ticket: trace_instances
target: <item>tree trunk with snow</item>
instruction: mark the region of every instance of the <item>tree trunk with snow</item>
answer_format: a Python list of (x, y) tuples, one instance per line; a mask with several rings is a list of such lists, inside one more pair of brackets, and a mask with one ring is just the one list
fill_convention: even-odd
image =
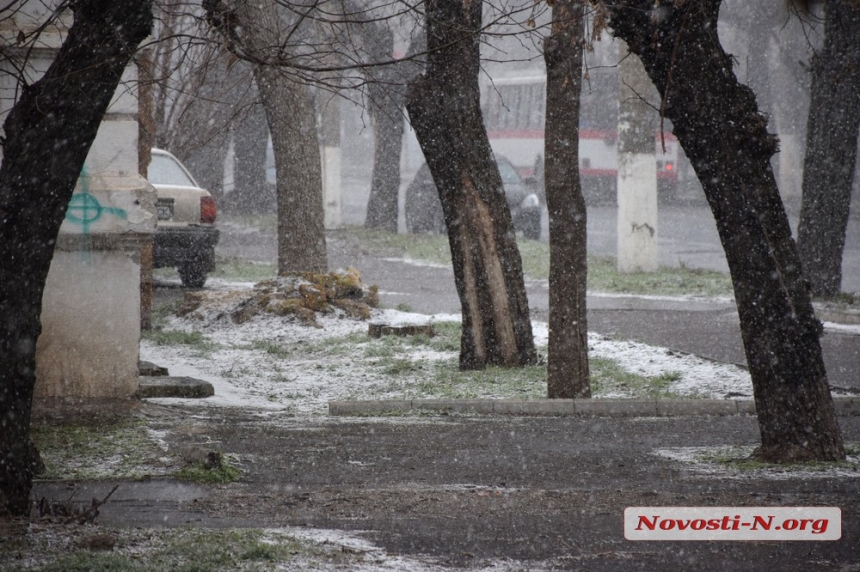
[(586, 234), (587, 213), (578, 173), (579, 109), (582, 72), (582, 3), (578, 0), (557, 0), (553, 7), (551, 32), (544, 45), (547, 79), (544, 176), (549, 219), (549, 236), (550, 258), (549, 291), (548, 397), (553, 398), (579, 398), (591, 396), (589, 379), (586, 298), (587, 261)]
[(823, 48), (813, 57), (812, 70), (811, 100), (807, 130), (807, 147), (802, 185), (802, 203), (798, 236), (798, 249), (805, 272), (815, 296), (832, 297), (841, 292), (842, 262), (856, 160), (857, 143), (860, 124), (860, 18), (860, 5), (846, 0), (831, 0), (825, 4), (825, 36)]
[(772, 461), (812, 460), (831, 461), (845, 458), (841, 434), (829, 390), (819, 339), (820, 330), (769, 160), (776, 150), (776, 139), (766, 131), (767, 119), (759, 113), (753, 92), (738, 82), (733, 72), (731, 58), (723, 50), (716, 33), (720, 0), (680, 3), (667, 0), (628, 0), (605, 6), (610, 15), (613, 34), (625, 40), (631, 51), (638, 55), (665, 102), (665, 112), (702, 185), (715, 218), (731, 272), (745, 350), (753, 385), (761, 437), (757, 457)]
[(535, 363), (536, 357), (522, 272), (522, 265), (500, 175), (494, 160), (482, 119), (478, 78), (480, 64), (479, 51), (482, 5), (480, 1), (458, 0), (429, 0), (425, 5), (426, 15), (428, 59), (426, 72), (411, 85), (407, 97), (407, 109), (439, 193), (447, 227), (457, 289), (463, 314), (460, 362), (461, 369), (476, 369), (491, 365), (518, 366)]
[(0, 211), (3, 221), (0, 225), (0, 336), (0, 516), (26, 516), (29, 512), (32, 481), (30, 427), (32, 398), (35, 381), (35, 349), (41, 326), (42, 295), (60, 227), (90, 148), (121, 77), (137, 46), (149, 34), (152, 23), (152, 3), (148, 1), (82, 0), (74, 3), (74, 21), (52, 65), (40, 80), (22, 89), (20, 98), (9, 114), (4, 125), (3, 161), (0, 170)]

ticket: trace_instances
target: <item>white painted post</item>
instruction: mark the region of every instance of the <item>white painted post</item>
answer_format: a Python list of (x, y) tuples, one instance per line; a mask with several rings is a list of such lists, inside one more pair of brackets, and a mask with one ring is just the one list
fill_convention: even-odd
[(628, 51), (626, 45), (621, 41), (619, 75), (619, 99), (617, 197), (618, 204), (617, 223), (617, 268), (620, 273), (657, 271), (657, 187), (653, 109), (640, 100), (645, 96), (652, 102), (657, 100), (650, 96), (655, 91), (638, 57)]

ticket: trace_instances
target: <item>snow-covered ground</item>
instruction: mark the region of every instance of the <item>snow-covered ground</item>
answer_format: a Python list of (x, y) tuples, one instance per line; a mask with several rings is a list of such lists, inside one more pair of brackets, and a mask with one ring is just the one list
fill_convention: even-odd
[[(203, 400), (157, 400), (166, 403), (180, 402), (205, 406), (241, 407), (308, 415), (325, 414), (329, 401), (348, 399), (395, 399), (405, 397), (441, 397), (428, 387), (426, 371), (407, 371), (400, 375), (383, 372), (366, 335), (368, 322), (328, 315), (317, 317), (321, 328), (309, 327), (290, 317), (260, 315), (243, 324), (234, 324), (225, 318), (215, 319), (214, 315), (203, 319), (171, 318), (166, 329), (201, 332), (209, 344), (205, 347), (190, 345), (157, 345), (149, 340), (141, 343), (141, 358), (167, 367), (173, 376), (188, 376), (212, 382), (216, 396)], [(589, 334), (590, 357), (614, 360), (624, 370), (648, 377), (670, 374), (673, 379), (667, 390), (675, 395), (707, 398), (752, 397), (752, 388), (748, 372), (738, 366), (708, 361), (694, 356), (636, 342), (615, 340), (595, 334)], [(460, 321), (460, 315), (424, 315), (388, 309), (374, 310), (370, 321), (398, 325)], [(410, 361), (420, 364), (455, 359), (456, 351), (437, 351), (428, 346), (415, 345), (408, 355)], [(548, 336), (547, 323), (533, 322), (536, 345), (545, 353)], [(250, 284), (218, 281), (214, 286), (219, 290), (248, 288)], [(511, 397), (503, 394), (493, 394), (491, 385), (481, 397)], [(598, 393), (596, 397), (632, 397), (616, 393)]]

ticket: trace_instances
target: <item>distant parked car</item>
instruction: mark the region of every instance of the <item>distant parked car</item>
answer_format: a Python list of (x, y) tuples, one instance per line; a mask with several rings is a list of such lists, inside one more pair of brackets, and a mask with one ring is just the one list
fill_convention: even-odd
[(148, 169), (148, 179), (156, 190), (158, 196), (156, 205), (158, 221), (154, 241), (153, 264), (155, 268), (176, 267), (184, 286), (195, 288), (203, 287), (208, 273), (215, 269), (214, 250), (219, 238), (219, 232), (214, 226), (217, 216), (217, 206), (211, 194), (199, 186), (190, 173), (178, 159), (167, 151), (152, 148), (152, 159)]
[[(426, 162), (417, 172), (414, 179), (407, 189), (405, 201), (405, 214), (408, 233), (446, 233), (446, 228), (438, 193)], [(539, 240), (541, 232), (541, 203), (536, 191), (522, 180), (514, 167), (509, 160), (501, 156), (496, 156), (506, 198), (512, 217), (515, 230), (522, 233), (527, 239)]]

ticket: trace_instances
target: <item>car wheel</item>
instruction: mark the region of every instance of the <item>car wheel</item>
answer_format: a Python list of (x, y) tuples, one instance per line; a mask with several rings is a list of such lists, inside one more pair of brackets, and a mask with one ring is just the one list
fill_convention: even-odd
[(187, 263), (178, 267), (178, 272), (183, 286), (189, 288), (202, 288), (206, 282), (207, 274), (205, 270), (199, 265), (192, 263)]

